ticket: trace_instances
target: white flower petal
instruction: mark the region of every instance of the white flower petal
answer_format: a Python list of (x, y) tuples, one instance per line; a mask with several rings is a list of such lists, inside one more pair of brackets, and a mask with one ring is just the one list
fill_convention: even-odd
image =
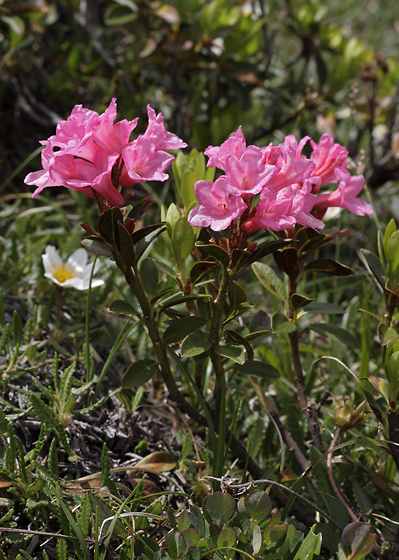
[(82, 290), (84, 289), (83, 285), (83, 281), (82, 278), (78, 277), (75, 276), (66, 280), (65, 282), (61, 284), (62, 287), (67, 288), (73, 288), (78, 290)]
[(84, 248), (79, 248), (69, 257), (66, 264), (69, 266), (73, 267), (76, 271), (83, 272), (87, 264), (88, 256), (87, 257), (87, 253)]
[[(87, 264), (84, 270), (82, 275), (83, 279), (89, 281), (91, 274), (93, 266), (93, 262), (91, 262)], [(96, 263), (94, 267), (94, 271), (93, 275), (96, 274), (96, 273), (100, 267), (100, 264), (97, 260)]]
[(57, 249), (53, 246), (50, 245), (46, 247), (45, 253), (42, 256), (43, 265), (46, 273), (51, 273), (51, 269), (56, 265), (63, 263)]
[(51, 273), (47, 273), (47, 272), (43, 275), (47, 278), (51, 280), (51, 281), (59, 286), (63, 286), (63, 284), (58, 281)]
[(106, 283), (105, 282), (105, 281), (101, 279), (93, 279), (92, 282), (92, 288), (98, 287)]

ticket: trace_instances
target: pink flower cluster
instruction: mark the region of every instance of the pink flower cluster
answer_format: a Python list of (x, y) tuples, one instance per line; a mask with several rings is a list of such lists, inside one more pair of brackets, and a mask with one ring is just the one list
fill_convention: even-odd
[(29, 173), (25, 179), (26, 184), (39, 187), (33, 192), (33, 197), (40, 193), (45, 187), (64, 186), (81, 192), (94, 199), (95, 193), (101, 197), (111, 206), (123, 206), (125, 202), (124, 193), (139, 182), (154, 180), (165, 181), (169, 176), (163, 172), (175, 158), (165, 151), (186, 147), (185, 143), (174, 134), (166, 131), (162, 113), (157, 114), (148, 104), (148, 126), (145, 133), (130, 142), (130, 137), (137, 124), (137, 117), (131, 121), (124, 120), (114, 123), (116, 116), (116, 101), (114, 98), (104, 113), (100, 115), (96, 112), (76, 105), (68, 119), (57, 124), (56, 133), (47, 140), (41, 142), (44, 146), (41, 156), (43, 170)]
[[(280, 145), (261, 148), (253, 145), (247, 146), (240, 126), (221, 146), (209, 146), (204, 152), (209, 158), (208, 167), (216, 166), (225, 172), (213, 182), (202, 180), (196, 182), (194, 191), (199, 204), (190, 212), (188, 220), (192, 226), (209, 227), (215, 231), (225, 230), (235, 219), (241, 218), (240, 229), (247, 235), (264, 228), (268, 228), (277, 231), (293, 227), (296, 223), (319, 229), (325, 227), (321, 219), (329, 207), (339, 207), (346, 208), (356, 215), (372, 214), (372, 206), (357, 197), (364, 185), (363, 176), (351, 176), (347, 168), (346, 160), (348, 153), (346, 148), (334, 142), (331, 136), (323, 134), (318, 145), (311, 139), (312, 152), (309, 159), (301, 153), (310, 136), (306, 136), (298, 143), (293, 135), (288, 135)], [(326, 193), (320, 193), (320, 188), (329, 183), (339, 183), (335, 191)], [(253, 207), (253, 200), (258, 202)]]

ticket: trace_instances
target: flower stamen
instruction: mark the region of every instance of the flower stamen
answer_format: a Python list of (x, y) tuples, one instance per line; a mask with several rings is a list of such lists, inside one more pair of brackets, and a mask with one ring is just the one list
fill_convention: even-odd
[(59, 264), (54, 264), (51, 268), (51, 272), (54, 277), (58, 282), (63, 283), (67, 280), (73, 277), (75, 273), (75, 269), (72, 266), (68, 265), (64, 262), (63, 262)]

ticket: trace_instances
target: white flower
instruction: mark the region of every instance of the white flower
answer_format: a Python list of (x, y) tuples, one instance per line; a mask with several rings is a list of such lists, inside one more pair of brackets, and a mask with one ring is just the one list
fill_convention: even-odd
[[(92, 267), (92, 263), (87, 263), (88, 258), (86, 251), (82, 248), (77, 249), (68, 259), (66, 262), (63, 262), (58, 252), (54, 246), (47, 246), (45, 252), (42, 256), (43, 263), (45, 271), (45, 276), (58, 286), (65, 288), (74, 288), (78, 290), (87, 290), (89, 286)], [(93, 278), (91, 286), (96, 287), (105, 284), (103, 280)], [(96, 273), (100, 265), (97, 260), (94, 269), (94, 273)]]

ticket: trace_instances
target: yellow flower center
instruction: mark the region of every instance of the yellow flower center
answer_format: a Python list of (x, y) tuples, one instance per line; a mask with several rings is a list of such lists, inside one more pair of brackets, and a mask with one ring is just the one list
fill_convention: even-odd
[(63, 283), (68, 279), (72, 278), (73, 277), (75, 272), (74, 268), (70, 266), (63, 262), (62, 263), (54, 265), (53, 266), (51, 270), (52, 273), (54, 277), (58, 282)]

